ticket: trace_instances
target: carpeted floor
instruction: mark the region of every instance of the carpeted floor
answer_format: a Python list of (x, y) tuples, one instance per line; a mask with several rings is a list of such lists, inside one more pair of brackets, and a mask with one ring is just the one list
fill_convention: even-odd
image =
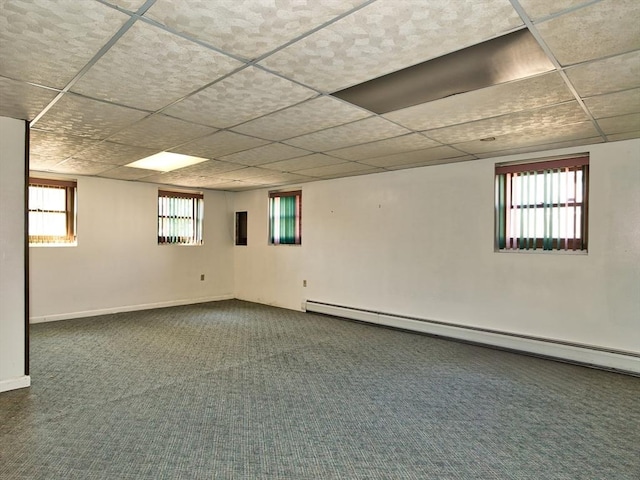
[(0, 477), (4, 479), (565, 479), (640, 479), (640, 379), (440, 339), (234, 300), (33, 325), (31, 331), (31, 388), (0, 394)]

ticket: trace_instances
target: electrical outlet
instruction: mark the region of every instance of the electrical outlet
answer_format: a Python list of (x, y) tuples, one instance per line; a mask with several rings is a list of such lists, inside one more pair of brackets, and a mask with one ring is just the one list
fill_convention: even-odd
[(200, 277), (200, 281), (204, 281), (205, 279), (205, 274), (201, 274)]
[(303, 287), (307, 287), (307, 280), (305, 280), (307, 279), (303, 280)]

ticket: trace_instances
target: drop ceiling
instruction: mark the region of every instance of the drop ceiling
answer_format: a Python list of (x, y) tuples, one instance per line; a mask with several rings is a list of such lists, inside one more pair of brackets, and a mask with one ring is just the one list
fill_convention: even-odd
[[(640, 3), (635, 0), (482, 0), (349, 0), (217, 0), (0, 0), (0, 115), (27, 120), (31, 125), (30, 168), (34, 171), (233, 191), (288, 185), (335, 178), (640, 137)], [(333, 93), (526, 29), (548, 60), (549, 68), (515, 80), (509, 79), (476, 89), (378, 114), (339, 98)], [(206, 162), (165, 173), (125, 166), (162, 150), (207, 158)]]

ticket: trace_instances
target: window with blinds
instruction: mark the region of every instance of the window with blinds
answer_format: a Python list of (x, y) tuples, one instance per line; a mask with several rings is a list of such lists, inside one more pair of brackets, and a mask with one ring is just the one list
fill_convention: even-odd
[(203, 193), (190, 193), (159, 190), (158, 195), (158, 244), (199, 245), (203, 244), (203, 216), (204, 206)]
[(70, 181), (30, 178), (28, 190), (28, 236), (30, 245), (74, 245), (77, 239), (76, 237), (77, 185), (75, 181)]
[(546, 251), (577, 251), (586, 252), (588, 243), (588, 201), (589, 157), (586, 155), (577, 157), (557, 159), (524, 164), (496, 165), (496, 245), (498, 250), (503, 251), (541, 250)]
[(291, 191), (287, 192), (269, 192), (269, 243), (275, 245), (285, 244), (296, 245), (301, 245), (301, 191)]

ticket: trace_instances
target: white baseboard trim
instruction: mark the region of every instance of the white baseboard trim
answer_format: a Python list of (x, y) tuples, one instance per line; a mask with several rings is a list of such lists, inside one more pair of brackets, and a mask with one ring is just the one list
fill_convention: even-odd
[(31, 324), (48, 322), (78, 318), (142, 310), (194, 304), (233, 299), (236, 297), (232, 294), (207, 297), (202, 297), (194, 299), (186, 299), (144, 304), (131, 305), (92, 310), (41, 316), (34, 316), (29, 319)]
[(305, 307), (306, 311), (319, 313), (408, 330), (480, 344), (537, 355), (584, 365), (636, 374), (640, 374), (640, 354), (613, 350), (585, 345), (572, 344), (558, 341), (468, 327), (416, 318), (371, 311), (307, 300)]
[(26, 375), (19, 377), (0, 381), (0, 393), (3, 392), (18, 389), (25, 388), (30, 386), (30, 376)]

